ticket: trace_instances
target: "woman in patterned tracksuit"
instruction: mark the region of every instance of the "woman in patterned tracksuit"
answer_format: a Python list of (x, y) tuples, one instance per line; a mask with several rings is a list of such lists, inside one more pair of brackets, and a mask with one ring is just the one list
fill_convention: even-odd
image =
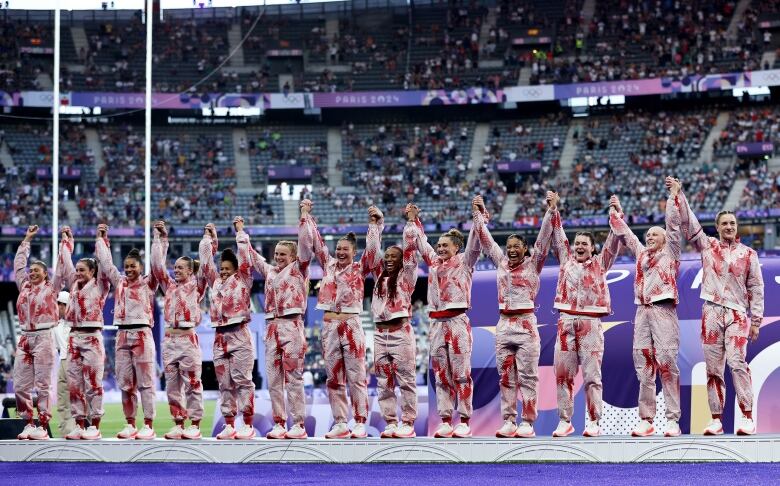
[[(367, 236), (366, 248), (359, 262), (354, 261), (357, 249), (357, 243), (354, 233), (350, 233), (336, 243), (335, 257), (331, 256), (311, 215), (312, 201), (304, 200), (301, 204), (301, 218), (299, 226), (299, 255), (302, 262), (310, 262), (313, 256), (317, 257), (323, 269), (324, 274), (320, 284), (317, 308), (325, 311), (322, 332), (323, 354), (326, 362), (328, 395), (334, 419), (334, 425), (324, 437), (329, 438), (364, 438), (368, 435), (365, 426), (368, 415), (367, 379), (365, 356), (365, 336), (361, 324), (359, 314), (362, 310), (365, 277), (379, 264), (383, 223), (383, 215), (376, 207), (369, 208), (370, 221)], [(355, 426), (351, 432), (347, 425), (348, 404), (345, 383), (349, 383)]]
[[(21, 335), (17, 348), (13, 371), (14, 386), (17, 412), (27, 423), (23, 431), (18, 435), (18, 439), (44, 440), (49, 438), (47, 428), (51, 415), (50, 398), (52, 373), (55, 361), (55, 349), (53, 329), (59, 322), (59, 313), (56, 301), (57, 294), (61, 287), (62, 275), (50, 282), (47, 266), (42, 262), (35, 259), (27, 269), (31, 242), (38, 231), (38, 226), (30, 226), (23, 241), (18, 248), (14, 261), (15, 280), (20, 293), (16, 305)], [(39, 427), (34, 426), (32, 392), (34, 388), (37, 389)]]
[[(210, 318), (216, 333), (213, 348), (214, 364), (220, 393), (221, 411), (225, 420), (225, 426), (216, 438), (222, 440), (238, 439), (242, 440), (254, 438), (256, 434), (253, 424), (255, 387), (251, 376), (255, 358), (255, 349), (249, 328), (250, 318), (250, 293), (252, 285), (252, 259), (247, 234), (243, 231), (244, 223), (243, 218), (235, 217), (233, 223), (236, 232), (237, 254), (227, 248), (221, 253), (219, 273), (217, 272), (212, 253), (216, 243), (216, 229), (213, 224), (208, 224), (198, 250), (202, 267), (211, 288)], [(243, 416), (243, 426), (235, 429), (235, 416), (239, 411)]]
[(71, 257), (74, 243), (70, 228), (66, 227), (62, 229), (62, 239), (56, 271), (57, 277), (63, 281), (70, 290), (70, 301), (67, 307), (65, 320), (71, 329), (68, 340), (67, 376), (72, 415), (78, 425), (65, 436), (68, 440), (94, 440), (102, 438), (99, 428), (103, 410), (103, 377), (105, 353), (103, 342), (103, 310), (110, 287), (110, 282), (107, 276), (99, 273), (96, 261), (91, 258), (81, 258), (74, 267)]
[[(156, 352), (152, 329), (154, 324), (153, 311), (153, 303), (158, 284), (153, 274), (142, 276), (143, 264), (138, 250), (134, 249), (129, 252), (124, 261), (124, 276), (113, 264), (108, 235), (108, 225), (102, 224), (98, 226), (95, 253), (100, 272), (108, 278), (114, 288), (114, 324), (118, 326), (115, 348), (115, 365), (117, 382), (121, 390), (123, 410), (127, 424), (116, 436), (120, 439), (152, 440), (156, 437), (153, 425), (156, 398), (155, 391)], [(144, 426), (139, 430), (136, 426), (136, 416), (138, 401), (140, 395), (144, 416)]]
[[(599, 424), (602, 404), (602, 391), (601, 368), (604, 349), (604, 337), (600, 318), (611, 313), (610, 297), (605, 275), (614, 262), (620, 249), (620, 240), (613, 232), (609, 233), (600, 254), (594, 255), (595, 241), (591, 232), (580, 232), (576, 234), (572, 251), (562, 227), (560, 215), (556, 213), (552, 220), (554, 230), (552, 248), (560, 264), (560, 269), (554, 306), (560, 313), (554, 357), (554, 366), (556, 377), (558, 406), (560, 421), (552, 436), (557, 437), (567, 436), (575, 431), (571, 423), (573, 411), (573, 386), (578, 367), (582, 366), (586, 403), (586, 426), (583, 435), (591, 437), (600, 435), (601, 431)], [(558, 196), (553, 193), (551, 202), (553, 207), (557, 207)], [(610, 207), (610, 219), (619, 217), (617, 211)]]
[[(635, 256), (637, 261), (634, 285), (635, 301), (637, 305), (633, 338), (633, 360), (640, 386), (638, 403), (640, 422), (632, 431), (633, 436), (645, 437), (655, 433), (653, 422), (656, 411), (656, 374), (660, 374), (665, 399), (667, 424), (664, 436), (677, 436), (681, 434), (679, 420), (681, 416), (679, 370), (677, 364), (679, 345), (679, 324), (676, 311), (678, 300), (677, 278), (681, 251), (681, 236), (679, 208), (674, 203), (674, 199), (680, 188), (679, 181), (667, 176), (666, 185), (671, 189), (667, 203), (665, 229), (657, 226), (651, 227), (645, 235), (646, 246), (642, 244), (621, 218), (610, 218), (611, 228)], [(618, 212), (622, 214), (622, 209), (617, 207)]]
[[(265, 363), (268, 380), (268, 387), (271, 400), (274, 426), (265, 436), (269, 439), (304, 439), (308, 437), (304, 425), (306, 404), (303, 383), (304, 360), (307, 347), (304, 331), (304, 315), (306, 311), (309, 283), (309, 262), (298, 259), (298, 246), (294, 241), (278, 241), (274, 251), (274, 265), (270, 264), (249, 244), (254, 269), (263, 276), (265, 283), (265, 309), (266, 329), (264, 342), (265, 346)], [(293, 426), (287, 431), (287, 414), (285, 410), (285, 390), (286, 390)]]
[[(373, 290), (372, 311), (376, 327), (374, 335), (374, 367), (377, 378), (377, 395), (379, 404), (386, 426), (381, 434), (381, 438), (412, 438), (416, 436), (414, 424), (417, 414), (416, 360), (416, 337), (410, 322), (411, 314), (411, 299), (417, 279), (418, 265), (416, 254), (416, 239), (413, 232), (405, 232), (402, 247), (392, 246), (385, 250), (384, 259), (373, 271), (376, 283)], [(398, 424), (397, 403), (395, 392), (396, 381), (399, 387), (401, 395), (401, 425)]]
[[(199, 426), (203, 413), (202, 360), (200, 345), (195, 330), (202, 320), (200, 304), (206, 291), (206, 280), (198, 261), (186, 256), (177, 259), (174, 265), (174, 278), (170, 277), (166, 268), (166, 258), (168, 247), (168, 234), (164, 221), (158, 221), (155, 225), (155, 232), (151, 252), (151, 262), (152, 272), (165, 294), (164, 306), (165, 334), (162, 353), (169, 407), (175, 424), (173, 428), (163, 436), (167, 439), (200, 439), (202, 435)], [(184, 429), (184, 423), (189, 418), (192, 424)]]
[[(470, 306), (473, 269), (480, 256), (478, 237), (472, 227), (464, 253), (459, 253), (465, 243), (461, 233), (453, 228), (440, 237), (435, 251), (428, 242), (422, 225), (418, 218), (419, 210), (416, 206), (407, 206), (407, 223), (404, 234), (416, 238), (416, 245), (429, 268), (428, 283), (428, 306), (430, 319), (430, 352), (433, 372), (436, 380), (437, 410), (442, 422), (435, 431), (435, 437), (446, 438), (455, 436), (463, 438), (472, 436), (468, 422), (472, 412), (473, 384), (471, 373), (472, 338), (470, 322), (466, 313)], [(454, 405), (456, 398), (461, 422), (453, 429), (451, 422)], [(478, 212), (472, 203), (474, 218), (480, 217)]]
[(738, 404), (743, 416), (735, 432), (739, 435), (753, 435), (757, 430), (752, 416), (753, 394), (750, 370), (746, 361), (747, 340), (756, 341), (763, 318), (764, 304), (764, 285), (757, 253), (752, 249), (739, 242), (736, 217), (732, 212), (722, 211), (716, 216), (715, 225), (719, 238), (707, 237), (681, 191), (674, 200), (681, 213), (683, 231), (691, 244), (701, 254), (702, 266), (701, 299), (705, 301), (703, 306), (701, 335), (707, 375), (708, 404), (713, 418), (704, 431), (704, 435), (719, 435), (723, 433), (721, 418), (725, 401), (725, 391), (724, 373), (726, 363), (730, 367)]
[[(500, 319), (496, 328), (496, 364), (498, 368), (501, 397), (501, 406), (504, 424), (496, 433), (497, 437), (509, 438), (514, 437), (530, 438), (535, 436), (533, 424), (537, 417), (538, 364), (540, 353), (540, 341), (534, 309), (534, 302), (540, 286), (540, 275), (550, 248), (552, 232), (552, 219), (558, 213), (555, 208), (549, 206), (545, 215), (533, 251), (529, 249), (523, 236), (510, 235), (507, 240), (507, 250), (505, 256), (498, 244), (494, 241), (486, 225), (488, 217), (484, 209), (482, 198), (478, 197), (476, 201), (479, 211), (475, 216), (474, 222), (483, 251), (496, 264)], [(522, 411), (522, 424), (516, 425), (518, 387), (521, 393)], [(548, 193), (548, 207), (551, 201), (552, 193)]]

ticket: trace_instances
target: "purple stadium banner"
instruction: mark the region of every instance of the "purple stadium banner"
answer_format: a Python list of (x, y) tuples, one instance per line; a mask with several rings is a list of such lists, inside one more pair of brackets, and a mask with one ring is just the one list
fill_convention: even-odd
[(552, 38), (548, 36), (528, 36), (526, 37), (518, 37), (512, 39), (512, 45), (518, 46), (519, 45), (532, 45), (549, 44), (552, 42)]
[(503, 161), (496, 163), (496, 170), (500, 173), (538, 173), (541, 169), (541, 161), (537, 160), (522, 159), (522, 160)]
[(424, 106), (445, 105), (492, 104), (504, 102), (503, 90), (492, 90), (484, 88), (470, 88), (465, 90), (398, 91), (337, 92), (333, 93), (314, 93), (314, 106), (318, 108), (346, 108), (379, 107)]
[(774, 144), (771, 142), (753, 142), (749, 143), (738, 143), (735, 148), (737, 155), (751, 156), (760, 155), (771, 155), (774, 151)]
[(269, 181), (298, 180), (311, 179), (313, 172), (312, 168), (299, 166), (286, 166), (270, 165), (267, 170), (267, 174)]

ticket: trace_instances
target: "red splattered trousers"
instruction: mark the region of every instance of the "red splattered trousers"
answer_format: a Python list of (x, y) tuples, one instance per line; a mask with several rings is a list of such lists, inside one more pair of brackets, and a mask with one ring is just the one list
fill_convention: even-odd
[(266, 325), (265, 346), (265, 362), (268, 381), (268, 386), (272, 407), (273, 419), (275, 423), (286, 424), (287, 420), (287, 415), (285, 407), (285, 389), (287, 393), (287, 397), (293, 424), (303, 424), (305, 419), (305, 397), (303, 383), (304, 360), (307, 347), (304, 332), (304, 325), (302, 316), (298, 315), (291, 318), (275, 318), (267, 321)]
[(534, 314), (530, 312), (524, 314), (509, 316), (502, 315), (496, 327), (496, 362), (498, 369), (500, 389), (502, 415), (504, 420), (515, 421), (517, 416), (518, 387), (520, 391), (522, 405), (522, 420), (531, 424), (537, 419), (537, 400), (538, 366), (540, 354), (540, 338), (536, 328), (536, 319)]
[(349, 317), (336, 319), (325, 317), (321, 337), (324, 357), (326, 362), (328, 395), (335, 423), (346, 423), (348, 419), (348, 405), (346, 389), (347, 381), (349, 384), (350, 394), (355, 422), (365, 422), (368, 414), (367, 379), (365, 356), (365, 335), (358, 315), (350, 315)]
[(217, 327), (213, 348), (213, 360), (220, 393), (220, 410), (224, 417), (233, 418), (239, 412), (245, 417), (254, 417), (254, 394), (255, 388), (252, 378), (255, 354), (251, 336), (247, 323), (225, 327)]
[(77, 422), (87, 419), (91, 421), (103, 416), (103, 379), (105, 352), (103, 342), (102, 330), (88, 332), (80, 331), (76, 328), (72, 328), (69, 337), (67, 364), (67, 376), (71, 407), (71, 414)]
[(33, 405), (32, 394), (33, 388), (37, 389), (38, 399), (37, 405), (39, 419), (42, 425), (48, 424), (51, 414), (50, 401), (52, 372), (56, 358), (56, 354), (52, 328), (38, 331), (23, 331), (17, 348), (13, 371), (14, 387), (18, 413), (20, 417), (27, 421), (33, 420)]
[(431, 319), (429, 335), (430, 344), (431, 366), (435, 376), (436, 386), (437, 411), (442, 420), (449, 420), (452, 416), (455, 400), (461, 420), (469, 418), (472, 413), (473, 383), (471, 372), (472, 338), (470, 322), (465, 313), (452, 318), (444, 319)]
[(677, 361), (679, 346), (679, 325), (675, 305), (670, 302), (638, 306), (634, 325), (633, 348), (633, 360), (640, 385), (638, 402), (640, 418), (653, 422), (656, 412), (656, 373), (660, 374), (666, 408), (666, 419), (679, 421), (681, 416), (680, 401), (680, 382)]
[(554, 353), (554, 366), (556, 378), (558, 411), (561, 420), (570, 421), (573, 414), (573, 392), (574, 380), (580, 365), (584, 382), (587, 418), (596, 422), (600, 418), (602, 406), (602, 361), (604, 350), (604, 339), (601, 321), (595, 317), (580, 316), (561, 313), (558, 323), (558, 330)]
[(194, 421), (200, 421), (203, 415), (203, 389), (201, 380), (202, 370), (202, 356), (197, 334), (194, 329), (180, 330), (169, 330), (165, 334), (162, 351), (168, 401), (171, 414), (175, 422), (180, 423), (189, 418)]
[(753, 397), (751, 375), (746, 359), (746, 350), (750, 326), (750, 322), (745, 313), (708, 302), (704, 303), (702, 317), (702, 338), (707, 376), (708, 402), (712, 414), (721, 414), (724, 408), (725, 396), (725, 384), (724, 379), (725, 365), (729, 364), (739, 407), (744, 412), (752, 411)]
[(121, 391), (123, 410), (126, 420), (132, 423), (135, 419), (138, 402), (139, 393), (145, 420), (153, 420), (155, 415), (155, 392), (154, 381), (156, 368), (155, 363), (155, 346), (151, 328), (147, 327), (135, 329), (124, 329), (120, 328), (116, 335), (115, 358), (115, 363), (117, 384)]
[(413, 424), (417, 415), (416, 364), (416, 343), (414, 331), (408, 320), (404, 319), (404, 323), (394, 326), (378, 326), (374, 335), (374, 364), (377, 381), (377, 392), (379, 405), (384, 419), (386, 423), (398, 423), (397, 404), (395, 389), (397, 383), (401, 396), (401, 419), (404, 423)]

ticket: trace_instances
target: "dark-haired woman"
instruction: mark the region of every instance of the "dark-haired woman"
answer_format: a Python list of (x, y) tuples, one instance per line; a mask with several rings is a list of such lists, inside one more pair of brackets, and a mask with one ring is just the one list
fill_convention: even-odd
[[(361, 325), (359, 314), (362, 310), (365, 277), (377, 266), (381, 258), (381, 235), (383, 228), (383, 214), (375, 207), (369, 208), (369, 225), (365, 250), (359, 262), (354, 261), (357, 250), (357, 241), (353, 232), (337, 241), (335, 256), (331, 256), (311, 215), (312, 201), (304, 200), (301, 204), (301, 218), (299, 226), (299, 254), (302, 262), (309, 262), (315, 254), (323, 269), (324, 274), (320, 284), (317, 308), (325, 311), (322, 332), (323, 353), (326, 363), (328, 395), (335, 423), (325, 438), (365, 438), (367, 434), (365, 423), (368, 417), (368, 406), (365, 352), (365, 335)], [(347, 424), (349, 410), (346, 391), (346, 383), (349, 384), (355, 423), (354, 428), (351, 432)]]
[[(411, 299), (416, 285), (418, 264), (415, 248), (414, 235), (408, 235), (410, 239), (404, 238), (403, 247), (391, 246), (385, 250), (384, 259), (373, 271), (376, 283), (373, 290), (372, 311), (376, 327), (374, 335), (374, 367), (377, 378), (377, 398), (386, 426), (381, 434), (381, 438), (412, 438), (416, 436), (414, 425), (417, 414), (416, 366), (416, 338), (410, 322), (411, 315)], [(401, 397), (401, 424), (398, 423), (397, 406), (395, 391), (396, 382), (399, 386)]]
[[(538, 364), (540, 353), (540, 342), (534, 310), (536, 297), (540, 287), (540, 275), (550, 248), (552, 237), (552, 221), (558, 211), (550, 205), (551, 197), (548, 193), (548, 209), (543, 219), (540, 231), (532, 250), (522, 236), (510, 235), (507, 241), (506, 255), (493, 239), (486, 225), (488, 218), (481, 195), (474, 200), (479, 210), (474, 222), (483, 252), (493, 261), (497, 269), (498, 298), (500, 318), (496, 328), (496, 364), (498, 369), (502, 412), (504, 423), (495, 436), (507, 438), (516, 437), (527, 438), (536, 437), (533, 425), (537, 417)], [(516, 425), (518, 387), (522, 401), (521, 424)]]
[[(118, 327), (115, 346), (115, 368), (117, 382), (121, 391), (123, 410), (127, 424), (117, 435), (118, 439), (152, 440), (157, 436), (152, 426), (155, 415), (155, 357), (156, 351), (152, 331), (154, 323), (153, 314), (153, 303), (158, 284), (153, 274), (142, 276), (144, 264), (137, 249), (132, 249), (124, 259), (124, 276), (113, 263), (108, 236), (108, 226), (104, 224), (98, 225), (95, 252), (100, 272), (107, 277), (114, 288), (114, 324)], [(145, 423), (141, 429), (136, 428), (136, 416), (138, 400), (140, 394)]]
[(102, 438), (99, 428), (103, 411), (103, 376), (105, 355), (102, 332), (104, 324), (103, 317), (103, 310), (110, 287), (110, 283), (107, 277), (99, 273), (95, 258), (82, 258), (73, 266), (72, 255), (74, 243), (70, 228), (64, 226), (56, 271), (58, 278), (65, 282), (70, 291), (65, 320), (71, 329), (68, 340), (67, 377), (71, 408), (71, 413), (78, 425), (65, 436), (68, 440), (94, 440)]
[[(464, 236), (454, 228), (440, 236), (435, 251), (428, 242), (422, 225), (418, 218), (419, 210), (415, 205), (408, 205), (406, 209), (407, 222), (404, 232), (404, 240), (414, 244), (414, 249), (420, 252), (429, 269), (428, 280), (428, 307), (430, 319), (430, 342), (429, 346), (432, 366), (436, 381), (437, 410), (442, 422), (436, 429), (434, 436), (440, 438), (458, 437), (462, 438), (471, 437), (469, 420), (472, 413), (473, 383), (471, 372), (472, 339), (470, 322), (466, 313), (470, 307), (473, 270), (480, 254), (478, 239), (472, 227), (464, 252), (460, 252), (464, 247)], [(456, 427), (452, 427), (452, 415), (456, 398), (460, 421)], [(474, 217), (479, 217), (478, 212), (472, 202)]]
[[(601, 415), (602, 397), (601, 365), (604, 351), (604, 340), (601, 317), (611, 314), (610, 296), (605, 276), (617, 257), (620, 247), (620, 239), (611, 230), (600, 253), (596, 254), (595, 241), (591, 232), (577, 232), (572, 252), (561, 224), (560, 215), (553, 216), (553, 251), (560, 263), (559, 275), (554, 306), (560, 313), (554, 356), (554, 367), (556, 376), (558, 409), (560, 422), (553, 434), (554, 438), (567, 436), (575, 432), (571, 422), (573, 411), (573, 389), (575, 376), (581, 365), (584, 384), (586, 408), (586, 425), (583, 435), (589, 437), (599, 436), (601, 432), (599, 421)], [(620, 206), (615, 196), (610, 209), (610, 219), (620, 217), (615, 208)], [(559, 197), (554, 192), (547, 202), (556, 209)]]
[[(233, 223), (236, 233), (237, 253), (228, 248), (221, 252), (219, 272), (217, 271), (213, 256), (217, 247), (216, 229), (213, 224), (207, 225), (199, 247), (201, 267), (211, 288), (210, 299), (211, 326), (215, 328), (215, 338), (213, 346), (213, 358), (220, 395), (220, 406), (225, 422), (224, 428), (216, 437), (220, 440), (246, 440), (254, 438), (256, 434), (253, 424), (255, 387), (251, 377), (255, 358), (255, 350), (249, 328), (250, 316), (250, 293), (252, 285), (252, 260), (248, 239), (243, 230), (244, 222), (242, 217), (235, 217)], [(235, 418), (239, 411), (243, 417), (243, 424), (236, 429)]]
[[(15, 280), (20, 293), (16, 305), (21, 335), (17, 348), (14, 364), (13, 375), (17, 414), (27, 422), (24, 430), (18, 435), (18, 439), (42, 440), (49, 439), (47, 427), (51, 415), (50, 406), (50, 393), (52, 372), (55, 361), (55, 348), (52, 328), (57, 325), (59, 317), (56, 299), (62, 283), (61, 277), (50, 281), (47, 267), (43, 262), (35, 260), (27, 267), (30, 251), (31, 241), (38, 231), (38, 226), (30, 226), (23, 241), (19, 246), (14, 261)], [(37, 389), (38, 399), (37, 403), (39, 426), (34, 426), (32, 390)]]
[[(206, 291), (206, 280), (203, 272), (199, 271), (199, 262), (187, 256), (177, 259), (174, 265), (174, 278), (169, 275), (165, 264), (168, 247), (168, 234), (164, 221), (158, 221), (155, 225), (154, 239), (151, 250), (151, 262), (152, 272), (165, 294), (164, 305), (165, 331), (162, 354), (169, 408), (175, 424), (173, 428), (163, 436), (167, 439), (201, 439), (199, 426), (203, 415), (202, 362), (201, 350), (195, 328), (201, 323), (201, 313), (200, 304)], [(192, 424), (184, 429), (184, 424), (188, 418)]]

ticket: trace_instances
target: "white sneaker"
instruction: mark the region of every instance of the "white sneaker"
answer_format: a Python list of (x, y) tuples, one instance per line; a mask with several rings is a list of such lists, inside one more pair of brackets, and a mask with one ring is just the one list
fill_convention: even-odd
[(117, 438), (122, 439), (134, 439), (138, 433), (138, 429), (134, 426), (130, 424), (126, 424), (122, 430), (117, 434)]
[(181, 425), (177, 424), (168, 431), (168, 432), (164, 434), (164, 438), (170, 440), (178, 440), (182, 439), (184, 431)]
[(453, 436), (460, 438), (468, 438), (472, 437), (472, 433), (468, 424), (461, 421), (454, 429)]
[(670, 419), (667, 423), (666, 430), (664, 434), (665, 437), (677, 437), (681, 435), (681, 430), (678, 422)]
[(34, 424), (27, 424), (21, 433), (16, 436), (20, 440), (25, 440), (29, 439), (29, 435), (37, 428)]
[(28, 438), (30, 440), (48, 440), (49, 436), (47, 430), (43, 427), (39, 426), (34, 428), (34, 430), (29, 433)]
[(271, 431), (268, 432), (266, 436), (267, 439), (284, 439), (287, 432), (285, 425), (277, 423), (275, 423)]
[(386, 425), (384, 431), (380, 434), (380, 438), (393, 438), (395, 437), (395, 433), (398, 428), (397, 424), (393, 422)]
[(151, 440), (156, 438), (156, 434), (154, 430), (148, 425), (144, 424), (144, 425), (137, 433), (135, 437), (136, 440)]
[(308, 436), (305, 428), (299, 424), (295, 424), (285, 435), (285, 439), (304, 439), (308, 438)]
[(553, 437), (565, 437), (571, 435), (575, 430), (571, 423), (564, 420), (561, 420), (553, 433)]
[(102, 435), (100, 431), (97, 427), (93, 426), (89, 426), (81, 435), (81, 440), (97, 440), (102, 439)]
[(325, 434), (325, 439), (343, 439), (350, 438), (351, 433), (346, 423), (337, 423), (333, 425), (330, 431)]
[(584, 432), (583, 431), (583, 436), (588, 437), (597, 437), (601, 435), (601, 430), (598, 421), (593, 421), (587, 420)]
[(655, 431), (653, 424), (647, 420), (641, 420), (637, 426), (632, 430), (631, 435), (634, 437), (645, 437), (653, 435)]
[(225, 424), (222, 431), (215, 437), (219, 440), (231, 440), (236, 438), (236, 432), (235, 428), (231, 425)]
[(361, 422), (357, 422), (354, 427), (352, 431), (351, 438), (356, 439), (362, 439), (367, 437), (367, 432), (365, 424)]
[(451, 438), (454, 431), (450, 423), (446, 422), (442, 422), (435, 431), (434, 436), (436, 438)]
[(403, 423), (397, 427), (394, 433), (394, 438), (403, 438), (401, 439), (416, 438), (416, 433), (412, 424)]
[(723, 435), (723, 427), (720, 419), (713, 418), (706, 428), (704, 430), (702, 435)]
[[(736, 432), (737, 435), (754, 435), (756, 432), (756, 427), (754, 422), (751, 418), (743, 417), (741, 421), (740, 425)], [(35, 439), (31, 433), (30, 439)]]
[(84, 432), (84, 429), (78, 425), (76, 425), (76, 427), (69, 432), (65, 437), (67, 440), (79, 440), (81, 439)]
[(517, 431), (517, 426), (514, 421), (509, 420), (505, 420), (501, 428), (495, 432), (496, 437), (503, 438), (514, 438)]
[(532, 438), (536, 436), (533, 425), (527, 422), (522, 422), (517, 428), (516, 437), (525, 438)]
[(237, 430), (235, 437), (236, 440), (248, 440), (253, 438), (257, 435), (253, 425), (242, 424)]
[(191, 425), (182, 431), (182, 439), (190, 440), (194, 440), (201, 439), (202, 435), (199, 426)]

